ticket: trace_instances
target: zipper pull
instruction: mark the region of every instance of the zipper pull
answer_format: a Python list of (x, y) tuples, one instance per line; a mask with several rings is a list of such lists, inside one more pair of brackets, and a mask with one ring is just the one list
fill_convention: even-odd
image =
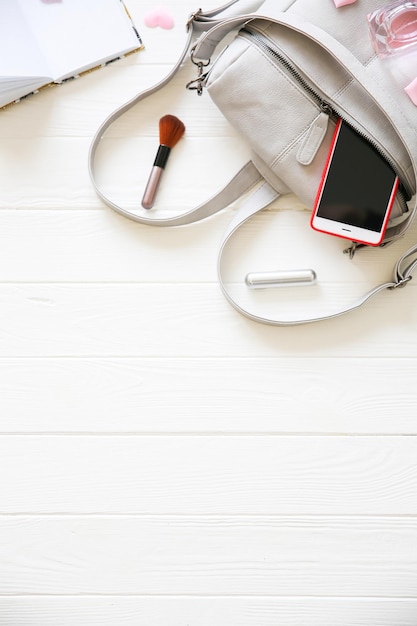
[(300, 164), (305, 165), (311, 164), (319, 149), (326, 135), (330, 117), (328, 111), (323, 108), (323, 109), (313, 121), (297, 153), (297, 160)]

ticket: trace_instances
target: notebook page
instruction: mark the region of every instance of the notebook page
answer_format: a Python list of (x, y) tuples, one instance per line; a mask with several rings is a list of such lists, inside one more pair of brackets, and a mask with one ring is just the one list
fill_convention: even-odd
[(139, 47), (140, 43), (133, 29), (124, 7), (120, 0), (14, 0), (19, 6), (49, 64), (51, 75), (57, 80), (97, 65)]
[(16, 77), (19, 76), (38, 76), (45, 77), (50, 76), (48, 66), (44, 57), (37, 45), (37, 43), (34, 39), (29, 25), (23, 16), (18, 2), (15, 0), (0, 0), (0, 76)]

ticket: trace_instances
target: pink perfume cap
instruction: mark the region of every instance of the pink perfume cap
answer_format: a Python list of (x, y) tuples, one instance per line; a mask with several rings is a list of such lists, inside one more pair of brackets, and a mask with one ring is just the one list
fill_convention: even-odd
[(413, 103), (413, 104), (417, 106), (417, 77), (410, 83), (404, 89), (404, 90), (407, 94)]
[(357, 0), (333, 0), (336, 7), (339, 8), (346, 5), (352, 4)]

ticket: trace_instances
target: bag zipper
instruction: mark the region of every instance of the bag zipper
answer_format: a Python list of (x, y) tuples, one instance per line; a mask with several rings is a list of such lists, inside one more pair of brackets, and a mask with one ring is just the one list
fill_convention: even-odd
[(388, 163), (399, 178), (400, 182), (397, 193), (397, 196), (402, 206), (403, 212), (408, 212), (407, 200), (411, 199), (413, 194), (410, 187), (406, 181), (406, 174), (390, 154), (386, 153), (376, 141), (372, 138), (367, 136), (361, 129), (356, 127), (351, 121), (346, 119), (337, 109), (334, 105), (323, 99), (298, 71), (277, 46), (273, 45), (271, 41), (259, 32), (246, 27), (240, 30), (239, 35), (246, 37), (251, 40), (270, 56), (281, 64), (293, 79), (297, 82), (316, 104), (320, 110), (329, 115), (331, 119), (335, 120), (339, 118), (343, 119), (347, 123), (359, 134), (370, 143), (373, 147)]

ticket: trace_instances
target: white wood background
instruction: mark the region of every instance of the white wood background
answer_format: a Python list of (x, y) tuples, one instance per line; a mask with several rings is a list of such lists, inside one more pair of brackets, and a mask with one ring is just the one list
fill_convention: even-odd
[[(87, 171), (87, 152), (96, 127), (113, 109), (166, 74), (184, 44), (186, 16), (197, 7), (189, 0), (177, 0), (169, 5), (177, 23), (172, 31), (146, 29), (142, 18), (155, 5), (149, 0), (127, 2), (147, 49), (65, 86), (48, 90), (0, 112), (0, 624), (6, 626), (415, 626), (417, 622), (417, 321), (416, 286), (381, 295), (357, 313), (319, 324), (293, 328), (265, 327), (242, 318), (222, 297), (216, 280), (216, 259), (219, 243), (235, 206), (204, 222), (180, 229), (154, 229), (133, 223), (103, 206), (93, 191)], [(213, 194), (246, 159), (245, 148), (207, 98), (185, 92), (183, 75), (166, 92), (139, 106), (109, 132), (102, 180), (112, 197), (130, 207), (137, 205), (157, 146), (157, 119), (168, 112), (181, 116), (188, 131), (171, 157), (159, 198), (162, 209), (173, 210), (193, 206)], [(265, 225), (281, 219), (283, 236), (279, 249), (283, 256), (293, 253), (285, 228), (286, 214), (304, 216), (294, 198), (281, 201), (246, 229), (237, 245), (245, 253)], [(405, 241), (362, 258), (354, 271), (389, 277), (396, 255), (417, 237), (414, 227)], [(353, 286), (338, 269), (339, 257), (327, 262), (317, 245), (318, 261), (329, 266), (329, 284)], [(303, 249), (304, 229), (298, 228), (297, 243)], [(218, 5), (207, 0), (204, 9)]]

